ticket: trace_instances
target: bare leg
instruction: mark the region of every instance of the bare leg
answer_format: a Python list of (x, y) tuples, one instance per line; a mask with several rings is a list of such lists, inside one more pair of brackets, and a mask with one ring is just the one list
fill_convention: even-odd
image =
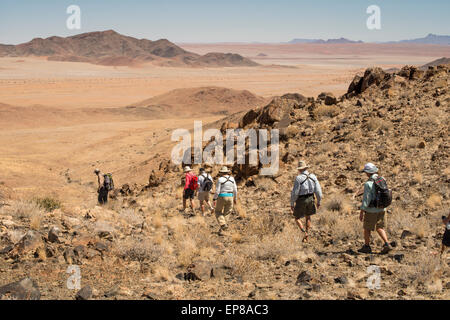
[(301, 219), (297, 219), (295, 220), (297, 225), (303, 233), (304, 231), (305, 233), (305, 230), (303, 225), (301, 221)]
[(385, 230), (380, 228), (378, 229), (377, 230), (377, 231), (379, 235), (384, 242), (384, 243), (388, 243), (388, 239), (385, 231), (383, 231)]
[(185, 212), (186, 208), (186, 200), (183, 196), (183, 209)]
[(365, 245), (369, 246), (370, 245), (370, 241), (371, 231), (369, 230), (364, 229), (364, 235)]
[(204, 200), (200, 200), (200, 207), (202, 215), (204, 215)]
[(306, 227), (305, 236), (303, 240), (305, 242), (307, 242), (309, 238), (309, 231), (311, 228), (311, 218), (310, 216), (306, 216)]
[(444, 244), (442, 244), (440, 256), (442, 257), (445, 251), (446, 247), (445, 248)]

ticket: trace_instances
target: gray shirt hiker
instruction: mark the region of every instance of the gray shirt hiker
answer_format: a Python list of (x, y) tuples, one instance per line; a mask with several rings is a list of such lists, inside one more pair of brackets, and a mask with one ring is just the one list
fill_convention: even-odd
[(298, 197), (299, 196), (306, 195), (315, 194), (319, 205), (323, 196), (321, 187), (319, 182), (317, 178), (314, 174), (310, 174), (307, 170), (301, 174), (296, 177), (294, 182), (294, 186), (291, 193), (291, 207), (295, 206), (295, 203)]

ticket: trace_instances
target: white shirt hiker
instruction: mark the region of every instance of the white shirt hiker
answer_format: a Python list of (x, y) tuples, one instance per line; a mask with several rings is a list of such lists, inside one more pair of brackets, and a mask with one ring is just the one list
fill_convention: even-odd
[(214, 196), (214, 201), (215, 199), (216, 201), (220, 194), (232, 193), (236, 199), (237, 197), (237, 188), (236, 183), (234, 178), (229, 175), (225, 175), (225, 176), (220, 177), (217, 182), (215, 195)]

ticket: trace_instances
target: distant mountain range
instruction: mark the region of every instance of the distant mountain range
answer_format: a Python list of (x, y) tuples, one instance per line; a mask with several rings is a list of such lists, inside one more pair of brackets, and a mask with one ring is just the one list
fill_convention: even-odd
[(408, 40), (403, 40), (395, 42), (386, 42), (389, 43), (410, 43), (427, 44), (448, 45), (450, 45), (450, 36), (444, 35), (437, 35), (429, 33), (426, 37)]
[(112, 30), (98, 32), (90, 32), (64, 38), (55, 36), (46, 39), (36, 38), (29, 42), (17, 45), (6, 45), (0, 44), (0, 57), (21, 57), (32, 56), (47, 57), (48, 60), (59, 61), (85, 62), (97, 64), (117, 66), (126, 65), (133, 65), (146, 62), (151, 62), (157, 65), (166, 66), (222, 67), (241, 66), (257, 66), (258, 64), (249, 59), (237, 54), (227, 53), (209, 53), (202, 56), (185, 50), (165, 39), (154, 41), (139, 39), (122, 35)]
[(294, 39), (287, 43), (295, 44), (302, 43), (308, 43), (327, 44), (338, 44), (357, 43), (363, 43), (363, 41), (354, 41), (344, 38), (340, 38), (338, 39), (330, 39), (326, 40), (318, 39)]
[[(429, 33), (426, 37), (408, 40), (393, 41), (385, 42), (376, 42), (379, 43), (386, 43), (390, 44), (397, 43), (410, 43), (425, 44), (446, 45), (450, 45), (450, 36), (444, 35), (436, 35)], [(360, 43), (365, 43), (362, 41), (355, 41), (344, 38), (337, 39), (330, 39), (326, 40), (320, 39), (293, 39), (287, 43), (294, 44), (304, 43), (327, 44), (337, 44)]]

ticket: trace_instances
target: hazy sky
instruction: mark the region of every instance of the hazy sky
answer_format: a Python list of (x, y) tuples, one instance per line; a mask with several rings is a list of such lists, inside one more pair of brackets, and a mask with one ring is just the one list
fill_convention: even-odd
[[(0, 43), (15, 44), (29, 41), (34, 37), (67, 36), (86, 32), (113, 29), (120, 33), (140, 38), (155, 39), (166, 38), (175, 42), (284, 42), (296, 38), (332, 38), (345, 37), (353, 40), (374, 41), (387, 41), (422, 37), (430, 33), (450, 35), (450, 0), (444, 0), (314, 0), (173, 0), (40, 0), (0, 0)], [(81, 7), (81, 30), (70, 30), (66, 28), (67, 7), (73, 4)], [(366, 26), (367, 15), (366, 10), (369, 5), (378, 5), (381, 9), (381, 30), (368, 30)]]

